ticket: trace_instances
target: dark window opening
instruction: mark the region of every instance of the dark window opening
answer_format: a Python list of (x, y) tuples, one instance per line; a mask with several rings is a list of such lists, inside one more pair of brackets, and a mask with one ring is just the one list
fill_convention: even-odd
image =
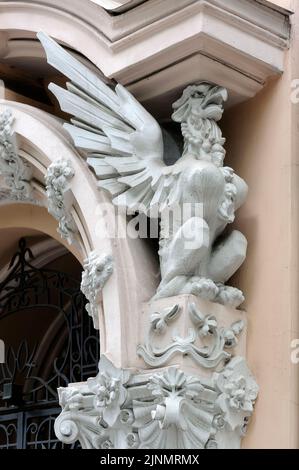
[[(0, 365), (0, 449), (37, 449), (41, 448), (52, 449), (70, 447), (59, 442), (54, 433), (54, 420), (60, 412), (58, 401), (57, 387), (66, 387), (68, 383), (81, 382), (97, 374), (100, 351), (98, 334), (93, 327), (92, 320), (85, 311), (86, 300), (80, 289), (81, 267), (71, 254), (67, 254), (65, 258), (52, 262), (50, 267), (36, 267), (31, 250), (27, 247), (25, 239), (19, 241), (19, 249), (12, 259), (7, 276), (0, 284), (0, 336), (5, 344), (5, 363)], [(62, 270), (69, 263), (71, 273)]]

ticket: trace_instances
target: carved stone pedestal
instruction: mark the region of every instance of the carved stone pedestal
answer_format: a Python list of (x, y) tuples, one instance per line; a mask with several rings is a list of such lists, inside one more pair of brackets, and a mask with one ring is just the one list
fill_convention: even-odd
[(58, 391), (63, 411), (56, 421), (55, 430), (59, 439), (66, 443), (72, 443), (79, 440), (83, 448), (103, 449), (108, 448), (125, 449), (129, 448), (168, 449), (240, 448), (241, 439), (246, 430), (258, 392), (258, 387), (246, 364), (245, 349), (246, 323), (243, 312), (198, 299), (192, 296), (181, 296), (154, 302), (146, 306), (142, 315), (146, 341), (137, 347), (138, 354), (146, 364), (144, 369), (118, 369), (103, 355), (100, 362), (98, 376), (82, 384), (74, 384)]
[(157, 367), (173, 365), (178, 366), (193, 374), (210, 375), (212, 371), (221, 370), (224, 364), (234, 355), (246, 356), (246, 317), (243, 311), (231, 308), (204, 300), (192, 295), (182, 295), (166, 299), (160, 299), (144, 305), (141, 317), (141, 337), (137, 352), (143, 363), (137, 363), (139, 368), (145, 363), (150, 367)]

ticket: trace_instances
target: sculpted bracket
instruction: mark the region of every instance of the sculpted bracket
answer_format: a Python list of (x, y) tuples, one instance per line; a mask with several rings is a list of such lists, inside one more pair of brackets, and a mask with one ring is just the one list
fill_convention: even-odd
[(103, 356), (100, 362), (99, 375), (85, 384), (73, 385), (68, 388), (59, 390), (60, 401), (63, 411), (56, 421), (55, 428), (57, 436), (61, 441), (69, 444), (79, 440), (83, 448), (94, 449), (130, 449), (174, 449), (235, 448), (240, 446), (240, 441), (245, 432), (258, 392), (258, 388), (243, 358), (236, 357), (219, 373), (214, 374), (211, 379), (192, 376), (174, 367), (150, 374), (142, 375), (135, 372), (118, 370)]

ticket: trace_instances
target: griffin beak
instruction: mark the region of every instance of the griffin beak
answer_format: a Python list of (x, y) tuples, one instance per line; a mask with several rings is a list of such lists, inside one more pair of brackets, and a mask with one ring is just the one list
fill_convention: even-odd
[(228, 100), (228, 93), (226, 89), (222, 87), (218, 86), (215, 86), (208, 95), (206, 99), (203, 104), (203, 107), (206, 107), (211, 104), (221, 105)]

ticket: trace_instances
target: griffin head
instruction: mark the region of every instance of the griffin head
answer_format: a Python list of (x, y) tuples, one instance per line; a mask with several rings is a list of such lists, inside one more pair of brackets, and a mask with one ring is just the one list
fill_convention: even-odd
[(186, 122), (191, 113), (197, 119), (210, 119), (218, 122), (221, 118), (223, 113), (223, 103), (227, 100), (228, 94), (226, 88), (203, 82), (199, 84), (188, 86), (184, 91), (180, 99), (176, 101), (173, 105), (174, 112), (172, 116), (172, 119), (177, 122)]
[(204, 82), (200, 84), (189, 86), (185, 89), (180, 99), (176, 101), (173, 105), (174, 112), (171, 118), (176, 122), (181, 123), (182, 133), (185, 139), (185, 145), (184, 154), (189, 153), (193, 154), (198, 159), (211, 161), (218, 166), (222, 166), (225, 153), (223, 147), (225, 140), (222, 136), (221, 131), (216, 123), (222, 118), (223, 112), (223, 103), (228, 99), (228, 94), (225, 88)]

